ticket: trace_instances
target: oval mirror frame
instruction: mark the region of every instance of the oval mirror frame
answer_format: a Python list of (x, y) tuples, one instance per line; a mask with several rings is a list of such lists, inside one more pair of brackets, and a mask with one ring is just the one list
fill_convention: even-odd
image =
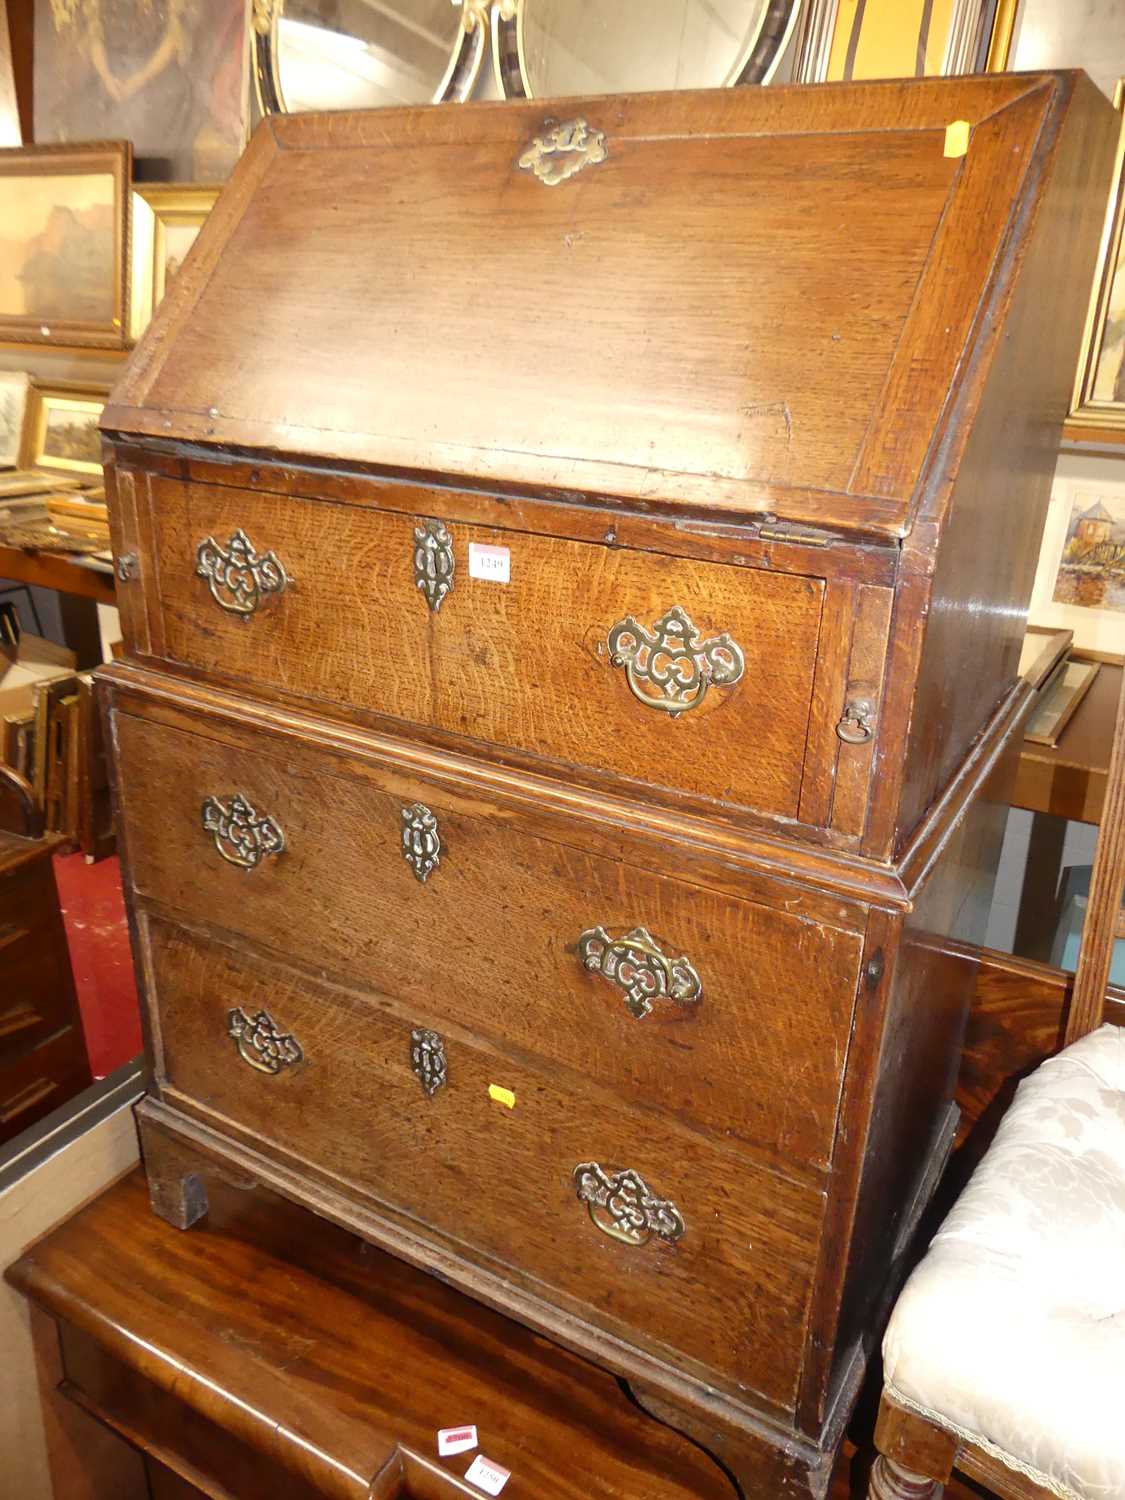
[[(758, 26), (725, 78), (715, 80), (711, 86), (726, 87), (768, 83), (779, 65), (796, 24), (801, 7), (800, 0), (766, 0)], [(494, 67), (504, 97), (510, 99), (531, 99), (536, 97), (527, 70), (523, 38), (525, 8), (535, 0), (500, 0), (492, 9), (492, 38)]]
[[(460, 0), (461, 12), (460, 25), (444, 75), (435, 89), (430, 102), (464, 102), (471, 94), (476, 83), (486, 50), (491, 0)], [(277, 30), (284, 8), (284, 0), (252, 0), (250, 22), (253, 47), (254, 78), (258, 102), (263, 115), (289, 113), (280, 76)]]

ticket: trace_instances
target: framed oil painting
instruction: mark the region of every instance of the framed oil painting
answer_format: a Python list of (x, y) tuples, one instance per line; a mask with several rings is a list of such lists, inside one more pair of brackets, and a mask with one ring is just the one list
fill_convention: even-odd
[[(1093, 293), (1085, 330), (1072, 410), (1068, 420), (1068, 435), (1088, 436), (1100, 441), (1125, 441), (1125, 260), (1122, 243), (1122, 223), (1125, 204), (1121, 181), (1125, 170), (1125, 124), (1123, 120)], [(1115, 93), (1115, 105), (1121, 110), (1123, 84), (1119, 80)], [(1093, 429), (1084, 434), (1072, 431), (1076, 428)]]
[(22, 467), (56, 471), (72, 475), (98, 475), (102, 474), (101, 445), (98, 425), (108, 394), (108, 387), (82, 384), (61, 384), (57, 386), (32, 385), (30, 395), (22, 454)]
[(102, 142), (69, 148), (29, 147), (0, 151), (0, 338), (24, 343), (119, 348), (127, 344), (130, 268), (128, 251), (131, 157), (129, 142)]
[(248, 0), (142, 0), (130, 5), (108, 0), (35, 0), (34, 93), (35, 140), (50, 143), (127, 137), (150, 180), (224, 182), (246, 143), (248, 122)]
[(185, 259), (217, 198), (220, 189), (194, 184), (142, 186), (134, 194), (133, 240), (134, 314), (134, 336), (138, 336), (163, 298), (167, 287)]
[(21, 448), (28, 397), (30, 378), (27, 372), (0, 372), (0, 466), (7, 468), (18, 464)]
[(1030, 611), (1030, 621), (1039, 626), (1074, 630), (1074, 647), (1088, 653), (1117, 659), (1125, 657), (1125, 479), (1114, 475), (1113, 461), (1068, 456), (1061, 465), (1052, 491)]

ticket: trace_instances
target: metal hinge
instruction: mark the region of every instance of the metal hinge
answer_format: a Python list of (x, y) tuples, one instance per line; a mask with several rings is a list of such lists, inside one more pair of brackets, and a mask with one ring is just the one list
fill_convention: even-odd
[(778, 522), (765, 526), (760, 526), (758, 535), (761, 539), (791, 542), (820, 547), (828, 546), (838, 539), (830, 533), (814, 528), (788, 522)]

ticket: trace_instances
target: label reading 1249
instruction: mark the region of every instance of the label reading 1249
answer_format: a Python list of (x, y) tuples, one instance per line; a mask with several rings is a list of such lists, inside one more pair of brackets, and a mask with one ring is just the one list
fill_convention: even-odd
[(503, 546), (469, 543), (469, 577), (507, 584), (510, 580), (510, 548)]

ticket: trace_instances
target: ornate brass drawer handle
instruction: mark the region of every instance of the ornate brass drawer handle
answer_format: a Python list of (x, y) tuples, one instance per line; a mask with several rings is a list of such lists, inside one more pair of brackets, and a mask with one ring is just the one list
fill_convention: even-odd
[(403, 808), (401, 812), (402, 824), (402, 844), (404, 857), (413, 870), (419, 882), (424, 883), (440, 861), (442, 846), (436, 815), (424, 804), (418, 802)]
[(217, 604), (226, 611), (244, 616), (254, 613), (265, 595), (282, 593), (291, 581), (276, 554), (271, 551), (259, 557), (245, 531), (237, 529), (225, 548), (211, 535), (199, 543), (196, 550), (196, 575), (207, 580), (211, 594)]
[(444, 599), (453, 590), (455, 563), (452, 539), (448, 530), (441, 521), (422, 518), (414, 527), (414, 541), (413, 562), (415, 586), (423, 593), (432, 612), (438, 612)]
[(518, 164), (520, 169), (529, 171), (546, 186), (558, 185), (586, 168), (603, 162), (608, 156), (604, 133), (590, 127), (585, 119), (577, 118), (548, 129), (533, 139), (519, 157)]
[(685, 611), (678, 605), (669, 609), (649, 631), (630, 615), (612, 627), (607, 642), (612, 665), (625, 667), (629, 688), (641, 703), (675, 717), (701, 704), (709, 686), (732, 686), (741, 680), (745, 667), (744, 653), (726, 632), (704, 641)]
[(411, 1031), (411, 1065), (427, 1097), (431, 1097), (446, 1084), (448, 1075), (444, 1041), (438, 1033), (425, 1028), (416, 1028)]
[(575, 1166), (573, 1176), (579, 1201), (586, 1203), (593, 1223), (605, 1234), (633, 1246), (643, 1246), (653, 1234), (669, 1243), (679, 1240), (685, 1232), (684, 1218), (672, 1202), (656, 1197), (639, 1174), (632, 1170), (606, 1171), (595, 1161)]
[(212, 834), (216, 849), (224, 860), (245, 869), (253, 869), (265, 858), (282, 852), (285, 848), (285, 838), (280, 826), (271, 816), (259, 816), (242, 793), (235, 793), (228, 804), (215, 797), (209, 797), (202, 803), (201, 816), (203, 830)]
[(638, 927), (619, 938), (612, 938), (602, 926), (585, 930), (578, 939), (578, 954), (585, 968), (599, 974), (624, 992), (626, 1009), (638, 1020), (652, 1012), (655, 1000), (666, 1000), (684, 1008), (698, 1003), (702, 996), (702, 983), (699, 975), (685, 955), (668, 959), (644, 927)]
[(267, 1074), (276, 1075), (285, 1067), (301, 1062), (304, 1056), (302, 1048), (291, 1034), (283, 1033), (266, 1011), (260, 1011), (252, 1018), (243, 1008), (234, 1008), (228, 1014), (228, 1032), (237, 1045), (239, 1056), (252, 1067)]

